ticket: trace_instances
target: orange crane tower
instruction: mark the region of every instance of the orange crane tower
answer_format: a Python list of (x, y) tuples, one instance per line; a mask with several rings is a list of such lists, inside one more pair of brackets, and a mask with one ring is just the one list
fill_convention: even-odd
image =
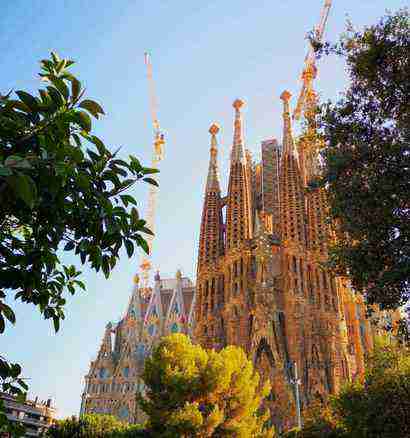
[[(163, 158), (164, 145), (165, 145), (164, 135), (161, 131), (157, 115), (157, 100), (155, 90), (155, 86), (152, 73), (152, 63), (151, 65), (149, 54), (145, 52), (144, 56), (147, 73), (151, 119), (154, 135), (153, 145), (152, 168), (158, 169), (159, 163)], [(149, 235), (147, 239), (149, 250), (149, 256), (144, 256), (140, 266), (141, 272), (141, 285), (140, 289), (143, 296), (147, 297), (150, 295), (151, 289), (149, 286), (150, 273), (152, 268), (151, 258), (153, 243), (153, 236)], [(158, 193), (158, 187), (151, 185), (149, 190), (147, 211), (145, 217), (147, 224), (147, 226), (153, 233), (155, 228), (155, 218)]]
[[(296, 107), (293, 114), (293, 120), (299, 120), (303, 109), (309, 109), (308, 106), (313, 104), (314, 96), (313, 85), (313, 81), (316, 77), (317, 73), (316, 60), (315, 52), (311, 44), (309, 50), (305, 58), (305, 66), (301, 76), (302, 82), (302, 88), (299, 95)], [(319, 24), (314, 30), (314, 36), (318, 42), (322, 41), (324, 32), (332, 2), (331, 0), (325, 0), (321, 13)]]

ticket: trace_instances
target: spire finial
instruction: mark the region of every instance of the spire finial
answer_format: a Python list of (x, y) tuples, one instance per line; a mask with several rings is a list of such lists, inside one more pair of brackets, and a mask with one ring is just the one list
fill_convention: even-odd
[(236, 99), (233, 103), (233, 106), (237, 112), (238, 110), (239, 112), (240, 108), (246, 103), (244, 101), (240, 99)]
[(214, 136), (219, 132), (220, 128), (218, 124), (214, 122), (215, 123), (212, 123), (209, 129), (209, 133), (213, 136)]
[(292, 95), (291, 94), (288, 90), (284, 90), (280, 96), (281, 100), (285, 102), (289, 102), (290, 99)]

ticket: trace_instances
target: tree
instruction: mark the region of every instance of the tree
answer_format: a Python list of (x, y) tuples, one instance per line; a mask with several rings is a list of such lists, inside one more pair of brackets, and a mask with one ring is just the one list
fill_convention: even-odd
[(84, 415), (79, 418), (73, 417), (58, 421), (46, 432), (45, 436), (51, 438), (70, 438), (74, 437), (79, 438), (115, 438), (140, 437), (145, 435), (140, 425), (129, 425), (121, 422), (115, 417), (111, 415), (91, 414), (87, 415)]
[[(112, 153), (93, 132), (90, 115), (98, 119), (104, 112), (101, 106), (93, 100), (84, 99), (85, 92), (80, 82), (68, 69), (75, 63), (52, 52), (50, 59), (41, 60), (41, 79), (47, 86), (39, 90), (39, 96), (33, 96), (25, 91), (16, 91), (17, 100), (12, 98), (12, 92), (0, 97), (0, 334), (4, 332), (6, 320), (14, 325), (16, 317), (10, 305), (5, 302), (6, 295), (37, 307), (45, 319), (52, 319), (56, 332), (64, 316), (65, 290), (72, 294), (79, 288), (86, 289), (79, 277), (80, 273), (74, 265), (66, 266), (61, 263), (62, 251), (77, 255), (82, 264), (86, 263), (97, 272), (101, 269), (107, 278), (118, 261), (120, 249), (125, 246), (128, 256), (132, 256), (136, 245), (148, 252), (148, 246), (141, 233), (151, 233), (135, 207), (137, 200), (124, 192), (140, 179), (155, 185), (155, 180), (146, 176), (157, 171), (143, 167), (135, 156), (126, 161), (118, 157), (119, 149)], [(20, 378), (21, 368), (0, 356), (0, 389), (16, 394), (28, 388)]]
[(314, 409), (310, 411), (302, 430), (289, 432), (287, 438), (317, 438), (321, 437), (336, 438), (379, 438), (404, 438), (410, 436), (410, 424), (408, 420), (410, 411), (410, 349), (397, 342), (379, 339), (374, 351), (369, 357), (367, 363), (365, 377), (363, 382), (356, 381), (346, 385), (339, 394), (331, 398), (329, 405)]
[(322, 127), (327, 146), (324, 151), (324, 175), (322, 183), (327, 189), (331, 215), (337, 227), (338, 239), (331, 252), (330, 265), (340, 274), (349, 275), (356, 290), (364, 292), (368, 305), (379, 304), (382, 309), (395, 309), (409, 300), (410, 258), (410, 102), (410, 20), (408, 10), (401, 10), (394, 14), (388, 14), (376, 24), (359, 31), (350, 28), (337, 45), (315, 45), (319, 53), (335, 53), (345, 58), (350, 78), (350, 84), (339, 101), (322, 106)]
[(261, 408), (263, 400), (269, 392), (268, 382), (261, 388), (258, 374), (254, 371), (252, 363), (248, 359), (241, 348), (230, 346), (218, 352), (213, 350), (207, 351), (200, 346), (192, 344), (189, 338), (181, 334), (174, 334), (163, 339), (155, 349), (151, 357), (147, 359), (143, 376), (146, 387), (146, 394), (140, 401), (142, 408), (148, 416), (147, 429), (156, 437), (220, 437), (224, 436), (247, 437), (256, 437), (273, 436), (273, 431), (264, 429), (264, 424), (267, 419)]
[(333, 408), (335, 415), (341, 419), (349, 437), (365, 438), (370, 437), (397, 438), (410, 436), (410, 424), (409, 420), (410, 408), (410, 349), (395, 343), (384, 342), (380, 344), (369, 358), (364, 383), (357, 382), (347, 386), (333, 402)]

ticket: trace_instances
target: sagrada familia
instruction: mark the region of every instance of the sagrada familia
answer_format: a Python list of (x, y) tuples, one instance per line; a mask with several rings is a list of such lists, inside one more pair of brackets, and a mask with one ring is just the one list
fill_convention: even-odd
[(283, 131), (282, 146), (275, 140), (262, 141), (261, 161), (256, 163), (244, 145), (241, 109), (245, 103), (239, 99), (234, 102), (234, 130), (227, 195), (222, 194), (218, 172), (217, 124), (210, 126), (210, 157), (201, 222), (196, 286), (178, 270), (175, 279), (161, 279), (158, 272), (150, 295), (143, 294), (137, 277), (125, 316), (116, 324), (108, 323), (96, 360), (91, 362), (82, 399), (81, 413), (113, 413), (126, 422), (140, 421), (143, 417), (137, 406), (135, 394), (144, 391), (141, 375), (146, 357), (162, 336), (177, 332), (185, 333), (206, 348), (220, 349), (228, 345), (238, 345), (244, 349), (263, 378), (270, 378), (272, 391), (268, 402), (274, 423), (279, 424), (295, 409), (295, 371), (298, 370), (300, 402), (303, 408), (316, 399), (323, 399), (339, 390), (342, 384), (363, 374), (365, 353), (372, 350), (375, 330), (366, 315), (366, 309), (362, 296), (353, 291), (347, 278), (336, 277), (324, 269), (322, 264), (327, 258), (328, 243), (336, 236), (326, 218), (326, 199), (323, 190), (308, 191), (306, 186), (319, 172), (318, 141), (305, 136), (295, 142), (292, 131), (289, 100), (291, 94), (285, 90), (281, 96), (283, 103)]
[[(280, 143), (274, 139), (262, 141), (260, 161), (256, 162), (244, 144), (242, 113), (243, 101), (238, 99), (233, 102), (234, 114), (233, 140), (230, 155), (229, 183), (226, 195), (221, 188), (218, 171), (218, 124), (210, 126), (210, 157), (200, 229), (196, 285), (178, 271), (175, 278), (163, 280), (157, 272), (152, 288), (143, 287), (136, 276), (128, 308), (120, 322), (108, 324), (96, 359), (91, 362), (82, 397), (80, 413), (111, 413), (128, 422), (140, 422), (144, 418), (136, 400), (136, 393), (144, 394), (144, 386), (141, 376), (146, 358), (162, 337), (171, 333), (184, 333), (206, 348), (221, 349), (228, 345), (236, 345), (243, 348), (264, 380), (269, 379), (273, 389), (266, 403), (271, 413), (271, 419), (280, 429), (291, 425), (296, 406), (304, 408), (316, 400), (325, 400), (329, 394), (337, 393), (344, 382), (363, 377), (366, 354), (371, 351), (378, 328), (367, 316), (363, 297), (352, 289), (349, 279), (336, 276), (325, 268), (330, 244), (338, 238), (337, 225), (328, 221), (328, 207), (325, 189), (310, 190), (308, 185), (320, 175), (320, 152), (323, 142), (316, 130), (316, 95), (311, 85), (316, 73), (313, 61), (304, 72), (304, 117), (307, 123), (303, 135), (295, 139), (292, 130), (289, 91), (284, 91), (280, 96), (283, 103), (283, 135)], [(376, 310), (374, 315), (390, 324), (394, 315), (382, 314)], [(322, 22), (322, 33), (327, 14)]]

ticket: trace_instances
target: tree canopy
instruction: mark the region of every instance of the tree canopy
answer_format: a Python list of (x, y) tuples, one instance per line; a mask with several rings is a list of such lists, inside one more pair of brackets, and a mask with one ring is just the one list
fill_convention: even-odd
[(365, 376), (363, 383), (358, 381), (347, 384), (340, 393), (332, 398), (328, 406), (315, 407), (309, 412), (302, 430), (289, 432), (286, 438), (323, 438), (404, 438), (410, 436), (410, 424), (409, 420), (410, 408), (410, 348), (388, 338), (379, 339), (374, 352), (368, 357)]
[(201, 346), (192, 344), (189, 338), (181, 334), (174, 334), (163, 339), (155, 349), (152, 356), (147, 359), (143, 376), (146, 387), (146, 393), (139, 403), (148, 416), (147, 429), (156, 437), (220, 437), (224, 436), (247, 437), (264, 437), (273, 436), (273, 431), (263, 429), (268, 415), (263, 413), (262, 404), (269, 391), (268, 381), (263, 386), (258, 375), (242, 349), (232, 346), (227, 347), (219, 352), (205, 350)]
[(325, 104), (322, 108), (322, 127), (327, 146), (324, 151), (324, 177), (322, 182), (327, 188), (331, 214), (337, 226), (338, 240), (332, 250), (330, 264), (340, 274), (349, 275), (356, 290), (364, 291), (368, 304), (379, 304), (382, 309), (398, 308), (409, 300), (410, 256), (410, 134), (410, 20), (408, 10), (401, 10), (394, 14), (388, 14), (377, 23), (359, 31), (349, 28), (338, 44), (319, 46), (319, 53), (336, 53), (345, 59), (350, 80), (347, 90), (337, 102)]
[[(158, 171), (142, 166), (136, 157), (130, 156), (128, 161), (119, 158), (119, 148), (112, 152), (92, 131), (91, 115), (98, 120), (105, 112), (96, 101), (85, 98), (85, 90), (80, 81), (69, 71), (74, 62), (52, 53), (51, 58), (42, 60), (40, 77), (45, 85), (36, 96), (22, 90), (0, 96), (0, 334), (4, 332), (7, 320), (14, 325), (16, 317), (10, 303), (12, 298), (35, 306), (46, 319), (52, 319), (56, 332), (65, 316), (66, 291), (73, 295), (78, 288), (86, 289), (76, 265), (63, 265), (63, 253), (76, 255), (82, 264), (87, 264), (97, 272), (101, 269), (107, 278), (118, 261), (120, 251), (124, 246), (129, 257), (133, 254), (135, 245), (149, 251), (143, 233), (151, 233), (143, 219), (139, 217), (135, 199), (125, 192), (139, 179), (151, 184), (157, 184), (149, 175)], [(19, 377), (22, 368), (0, 356), (0, 384), (2, 390), (16, 393), (27, 387)]]
[(51, 438), (117, 438), (140, 437), (145, 436), (144, 432), (140, 425), (130, 425), (123, 423), (115, 417), (111, 415), (101, 414), (87, 414), (79, 418), (73, 417), (58, 421), (46, 432), (45, 436)]

